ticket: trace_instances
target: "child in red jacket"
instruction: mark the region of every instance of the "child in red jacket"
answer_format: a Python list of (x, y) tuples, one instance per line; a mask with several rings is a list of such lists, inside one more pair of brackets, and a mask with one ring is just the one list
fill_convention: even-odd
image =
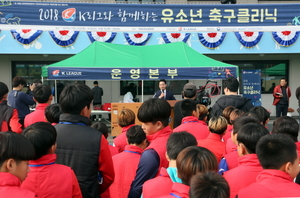
[(26, 189), (22, 189), (20, 186), (27, 176), (28, 171), (29, 173), (28, 161), (34, 158), (35, 154), (34, 147), (26, 138), (19, 134), (12, 132), (0, 132), (0, 198), (34, 198), (36, 197), (34, 193)]
[(193, 176), (199, 172), (213, 171), (217, 172), (218, 167), (216, 159), (213, 153), (207, 149), (202, 147), (194, 146), (190, 146), (181, 151), (178, 156), (176, 160), (176, 164), (178, 173), (178, 177), (183, 181), (180, 183), (174, 182), (171, 190), (168, 195), (162, 196), (159, 198), (175, 198), (173, 197), (189, 198), (190, 181)]
[(115, 179), (109, 189), (110, 197), (113, 198), (127, 198), (130, 186), (136, 174), (136, 172), (142, 151), (148, 146), (148, 142), (146, 138), (146, 135), (140, 125), (135, 125), (130, 128), (126, 133), (128, 145), (125, 146), (125, 150), (122, 152), (112, 157), (113, 161), (115, 173)]
[(38, 197), (41, 198), (45, 197), (50, 198), (56, 198), (60, 197), (69, 198), (82, 198), (81, 192), (76, 176), (71, 168), (60, 164), (55, 164), (56, 156), (54, 153), (56, 146), (56, 130), (50, 123), (42, 122), (38, 122), (31, 125), (24, 129), (23, 134), (33, 145), (35, 149), (36, 155), (35, 160), (31, 160), (29, 164), (31, 171), (26, 179), (22, 184), (21, 187), (35, 192)]
[(269, 134), (269, 132), (262, 124), (256, 123), (248, 123), (240, 128), (237, 136), (238, 146), (238, 153), (240, 157), (238, 159), (239, 166), (232, 169), (228, 171), (224, 172), (224, 177), (227, 181), (230, 187), (230, 197), (235, 198), (239, 190), (255, 182), (258, 174), (263, 170), (261, 166), (257, 157), (255, 148), (257, 143), (259, 139), (265, 135)]
[(142, 123), (142, 127), (147, 136), (147, 138), (150, 143), (148, 147), (142, 153), (136, 174), (134, 181), (132, 183), (131, 188), (128, 195), (128, 198), (136, 198), (141, 196), (142, 190), (142, 185), (148, 180), (153, 178), (158, 175), (159, 172), (162, 167), (168, 168), (168, 162), (166, 156), (166, 144), (168, 139), (172, 132), (172, 130), (169, 125), (169, 121), (171, 113), (171, 107), (169, 103), (165, 100), (160, 99), (156, 98), (152, 98), (145, 101), (140, 107), (137, 114), (138, 118)]
[(243, 189), (239, 191), (238, 196), (240, 198), (253, 198), (262, 197), (266, 198), (283, 197), (299, 197), (300, 193), (300, 185), (293, 182), (294, 178), (296, 177), (299, 172), (299, 158), (296, 150), (296, 146), (294, 142), (291, 138), (286, 135), (282, 134), (268, 134), (261, 138), (257, 144), (256, 148), (256, 152), (259, 160), (264, 170), (257, 176), (256, 182)]
[(229, 191), (229, 186), (226, 180), (219, 174), (215, 172), (210, 171), (206, 172), (198, 173), (191, 178), (189, 196), (189, 198), (229, 198), (230, 190)]
[(218, 162), (218, 164), (225, 153), (225, 143), (221, 141), (222, 137), (226, 132), (227, 126), (227, 121), (224, 117), (220, 116), (218, 117), (212, 117), (209, 121), (208, 126), (210, 133), (208, 137), (206, 139), (202, 140), (198, 140), (198, 146), (204, 147), (208, 149), (215, 154), (216, 157)]
[(206, 122), (202, 120), (199, 120), (199, 113), (197, 109), (197, 104), (195, 100), (189, 99), (185, 99), (181, 101), (180, 108), (183, 118), (181, 124), (172, 131), (175, 132), (186, 131), (188, 132), (195, 136), (197, 140), (202, 140), (208, 137), (209, 133)]
[(8, 106), (7, 103), (8, 88), (6, 84), (2, 82), (0, 82), (0, 130), (1, 132), (12, 131), (18, 133), (22, 133), (22, 126), (19, 122), (18, 113), (18, 111), (12, 107)]
[(176, 164), (176, 160), (178, 155), (181, 151), (187, 147), (191, 146), (195, 146), (197, 145), (197, 141), (195, 137), (191, 134), (187, 132), (179, 132), (177, 133), (172, 133), (168, 139), (167, 144), (167, 151), (166, 155), (169, 162), (169, 167), (167, 168), (162, 167), (158, 176), (145, 182), (143, 186), (143, 193), (142, 197), (145, 198), (155, 198), (162, 195), (168, 194), (171, 190), (174, 181), (175, 182), (182, 183), (181, 179), (178, 178)]

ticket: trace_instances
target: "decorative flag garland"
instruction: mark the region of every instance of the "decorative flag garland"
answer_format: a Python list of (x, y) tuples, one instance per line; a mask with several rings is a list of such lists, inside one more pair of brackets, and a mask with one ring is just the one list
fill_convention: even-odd
[(287, 47), (293, 45), (297, 40), (299, 36), (300, 32), (298, 31), (278, 31), (276, 32), (272, 32), (273, 39), (280, 45), (283, 46)]
[(20, 43), (24, 45), (28, 45), (35, 41), (42, 33), (44, 31), (40, 30), (24, 29), (17, 29), (15, 30), (11, 30), (12, 35), (14, 39), (15, 39)]
[(263, 35), (263, 32), (235, 32), (235, 34), (237, 38), (242, 45), (247, 48), (251, 48), (256, 46), (260, 41)]
[(145, 45), (152, 35), (152, 33), (135, 33), (137, 34), (131, 33), (124, 33), (125, 38), (126, 40), (130, 45), (141, 46)]
[(87, 32), (87, 34), (89, 38), (92, 43), (95, 41), (104, 42), (111, 43), (114, 39), (117, 33), (115, 32)]
[(201, 44), (210, 49), (214, 49), (220, 46), (224, 40), (226, 33), (224, 32), (212, 32), (210, 33), (198, 33), (199, 40), (201, 43)]
[(79, 31), (72, 31), (66, 30), (63, 30), (59, 31), (49, 31), (49, 33), (52, 38), (55, 42), (56, 44), (62, 47), (66, 47), (71, 45), (74, 44), (79, 33)]
[(182, 42), (187, 42), (188, 38), (189, 40), (190, 34), (191, 33), (161, 33), (162, 37), (166, 44), (167, 43)]

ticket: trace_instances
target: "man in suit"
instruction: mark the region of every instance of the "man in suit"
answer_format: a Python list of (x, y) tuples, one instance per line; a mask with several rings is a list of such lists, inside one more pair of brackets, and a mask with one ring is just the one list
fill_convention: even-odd
[(166, 91), (167, 85), (166, 81), (165, 79), (161, 79), (159, 82), (159, 86), (160, 90), (156, 92), (154, 96), (152, 97), (154, 98), (158, 98), (168, 100), (176, 100), (172, 92), (171, 92), (167, 90)]

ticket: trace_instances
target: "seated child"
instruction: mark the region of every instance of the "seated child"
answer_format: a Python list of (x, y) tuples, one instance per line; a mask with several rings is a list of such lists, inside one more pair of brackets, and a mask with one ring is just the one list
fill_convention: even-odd
[(18, 111), (12, 107), (8, 106), (7, 103), (7, 96), (9, 91), (7, 86), (5, 83), (1, 82), (0, 83), (0, 132), (12, 131), (18, 133), (22, 133), (22, 126), (19, 122), (18, 113)]
[(203, 125), (207, 126), (206, 121), (207, 123), (208, 115), (208, 109), (205, 105), (201, 104), (197, 104), (197, 109), (199, 116), (199, 120), (202, 121), (203, 121)]
[(293, 180), (299, 172), (299, 158), (296, 150), (296, 146), (293, 140), (289, 136), (282, 134), (268, 134), (261, 138), (258, 142), (256, 148), (256, 152), (259, 160), (264, 170), (257, 176), (256, 182), (239, 191), (238, 196), (240, 198), (252, 198), (262, 197), (266, 198), (283, 197), (299, 197), (300, 193), (300, 185), (293, 182)]
[(260, 106), (256, 106), (252, 108), (251, 108), (249, 112), (254, 112), (259, 116), (261, 124), (262, 123), (265, 127), (268, 123), (270, 118), (270, 112), (267, 111), (264, 107)]
[(209, 171), (210, 172), (206, 172), (198, 173), (191, 178), (189, 196), (191, 198), (229, 198), (230, 193), (229, 186), (226, 180), (219, 174), (218, 173)]
[(166, 144), (168, 139), (172, 132), (172, 130), (169, 125), (169, 121), (171, 113), (171, 107), (169, 103), (165, 100), (160, 99), (156, 98), (151, 98), (142, 103), (142, 104), (138, 110), (138, 118), (142, 123), (142, 127), (147, 136), (147, 138), (150, 143), (148, 147), (142, 153), (136, 174), (135, 178), (131, 185), (131, 188), (129, 193), (128, 198), (136, 198), (141, 196), (142, 192), (142, 187), (144, 183), (148, 180), (153, 178), (158, 175), (161, 168), (163, 167), (168, 168), (168, 161), (166, 157)]
[(115, 174), (115, 180), (109, 188), (110, 197), (114, 198), (127, 198), (129, 190), (130, 190), (130, 186), (136, 174), (136, 172), (142, 151), (148, 146), (148, 142), (146, 138), (146, 135), (140, 125), (136, 125), (129, 128), (126, 134), (128, 145), (126, 145), (124, 151), (112, 157), (114, 166)]
[[(226, 147), (231, 141), (232, 144), (237, 146), (237, 136), (239, 129), (244, 125), (248, 123), (260, 123), (258, 119), (256, 117), (248, 116), (240, 116), (242, 117), (238, 117), (233, 123), (233, 130), (231, 135), (231, 139), (228, 139)], [(226, 171), (238, 166), (238, 161), (239, 155), (238, 157), (237, 147), (236, 147), (234, 151), (227, 153), (221, 161), (220, 160), (219, 167), (219, 173), (222, 174)]]
[(237, 148), (239, 156), (238, 161), (238, 166), (228, 171), (224, 172), (224, 177), (227, 181), (230, 187), (230, 197), (235, 198), (239, 191), (241, 189), (255, 182), (258, 174), (263, 170), (257, 157), (255, 147), (260, 138), (270, 133), (262, 124), (256, 123), (248, 123), (240, 128), (238, 134), (237, 133), (238, 148)]
[(50, 123), (42, 122), (38, 122), (31, 125), (24, 129), (23, 134), (34, 146), (36, 155), (35, 160), (31, 160), (29, 164), (31, 171), (26, 179), (22, 184), (21, 187), (32, 191), (36, 193), (37, 197), (41, 198), (45, 197), (50, 198), (56, 198), (60, 197), (69, 198), (81, 198), (82, 196), (80, 188), (76, 177), (73, 171), (70, 167), (58, 164), (55, 164), (56, 156), (54, 152), (56, 148), (56, 135), (57, 137), (56, 129)]
[(233, 130), (233, 123), (236, 118), (241, 117), (244, 113), (243, 111), (238, 109), (234, 109), (229, 116), (229, 121), (228, 125), (232, 127), (230, 127), (228, 129), (228, 126), (225, 134), (223, 137), (223, 141), (225, 142), (226, 145), (228, 139), (231, 138), (231, 134)]
[(176, 160), (178, 155), (181, 151), (187, 147), (192, 146), (197, 146), (197, 141), (195, 137), (191, 134), (187, 132), (178, 132), (176, 133), (172, 133), (168, 139), (167, 144), (167, 149), (166, 156), (169, 162), (169, 167), (167, 168), (162, 167), (158, 176), (145, 182), (143, 186), (143, 193), (142, 198), (155, 198), (164, 195), (168, 194), (171, 190), (174, 181), (175, 182), (182, 183), (181, 179), (179, 179), (177, 175)]
[(22, 182), (25, 180), (29, 171), (28, 162), (35, 157), (35, 151), (33, 146), (26, 138), (19, 134), (12, 132), (0, 132), (0, 198), (34, 198), (36, 197), (35, 193), (28, 190), (20, 187)]
[[(102, 123), (98, 121), (98, 122), (93, 123), (91, 126), (93, 128), (94, 128), (103, 134), (106, 139), (108, 138), (108, 126), (107, 128), (106, 124)], [(110, 153), (111, 151), (111, 156), (113, 156), (119, 153), (118, 148), (115, 147), (111, 145), (109, 145)]]
[(174, 182), (171, 191), (168, 195), (162, 196), (159, 198), (172, 198), (176, 197), (187, 198), (189, 197), (190, 183), (191, 177), (200, 172), (214, 171), (217, 172), (218, 167), (217, 162), (215, 156), (212, 152), (205, 148), (196, 146), (190, 146), (181, 151), (178, 156), (176, 160), (176, 164), (178, 173), (178, 177), (183, 181), (180, 183)]
[(59, 104), (55, 103), (55, 104), (48, 105), (45, 110), (45, 120), (46, 120), (53, 125), (57, 124), (58, 122), (59, 124), (59, 118), (62, 113), (61, 109), (60, 108)]
[(116, 148), (118, 148), (119, 153), (123, 151), (124, 151), (126, 144), (127, 146), (126, 133), (129, 128), (135, 125), (135, 115), (133, 111), (129, 109), (122, 109), (117, 116), (117, 121), (119, 126), (122, 127), (122, 133), (115, 138), (114, 140), (114, 144)]
[(204, 147), (208, 149), (215, 154), (216, 157), (218, 162), (219, 163), (225, 152), (225, 143), (221, 141), (222, 137), (226, 132), (227, 126), (227, 121), (224, 117), (220, 116), (218, 117), (212, 117), (209, 121), (208, 126), (210, 133), (208, 137), (206, 139), (202, 140), (198, 140), (198, 146)]
[(195, 100), (189, 99), (185, 99), (181, 101), (180, 108), (183, 117), (182, 120), (181, 124), (177, 127), (173, 129), (173, 132), (187, 131), (188, 132), (195, 136), (197, 140), (202, 140), (208, 137), (209, 133), (206, 123), (201, 120), (199, 120), (199, 113), (197, 110), (197, 104)]

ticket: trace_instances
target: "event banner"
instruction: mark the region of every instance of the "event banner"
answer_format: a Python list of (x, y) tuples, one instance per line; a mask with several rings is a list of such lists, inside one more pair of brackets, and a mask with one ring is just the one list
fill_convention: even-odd
[(190, 67), (174, 68), (176, 67), (168, 68), (105, 68), (92, 68), (60, 67), (48, 67), (48, 79), (73, 80), (78, 80), (82, 79), (87, 80), (95, 80), (99, 79), (104, 80), (157, 80), (161, 79), (172, 80), (202, 79), (224, 79), (230, 76), (236, 77), (237, 67)]
[(219, 31), (223, 32), (244, 31), (276, 31), (274, 30), (283, 31), (282, 26), (286, 27), (286, 30), (297, 30), (300, 23), (300, 4), (227, 4), (223, 5), (219, 4), (129, 4), (105, 4), (83, 3), (34, 2), (18, 1), (0, 1), (0, 19), (1, 29), (10, 29), (14, 28), (25, 29), (58, 30), (62, 29), (83, 31), (112, 31), (116, 32), (124, 31), (147, 32), (162, 31), (166, 32), (179, 31), (191, 32), (204, 31)]
[(261, 106), (261, 70), (242, 70), (242, 76), (243, 84), (242, 82), (243, 90), (243, 96), (247, 98), (251, 99), (252, 104), (255, 106)]

